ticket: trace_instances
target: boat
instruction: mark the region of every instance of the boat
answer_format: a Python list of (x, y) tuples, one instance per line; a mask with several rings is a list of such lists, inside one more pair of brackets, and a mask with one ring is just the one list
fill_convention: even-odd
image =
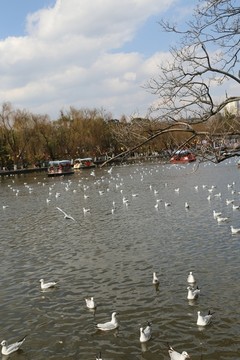
[(95, 163), (94, 163), (92, 158), (90, 157), (86, 157), (88, 158), (78, 158), (74, 160), (74, 164), (73, 168), (76, 170), (81, 169), (86, 169), (96, 167)]
[(74, 169), (73, 171), (72, 165), (70, 160), (54, 160), (56, 161), (51, 161), (49, 162), (48, 171), (48, 176), (51, 177), (58, 176), (62, 176), (67, 175), (74, 174)]
[(196, 161), (196, 157), (191, 151), (187, 150), (179, 150), (174, 153), (175, 154), (171, 157), (170, 162), (171, 163), (175, 164), (178, 163), (187, 163)]

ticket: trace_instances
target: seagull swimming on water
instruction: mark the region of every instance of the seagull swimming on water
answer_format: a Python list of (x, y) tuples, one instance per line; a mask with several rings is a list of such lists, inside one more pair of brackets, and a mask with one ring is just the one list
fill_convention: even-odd
[(240, 233), (240, 228), (234, 228), (231, 224), (230, 229), (231, 227), (231, 233), (234, 234)]
[(77, 221), (70, 215), (69, 215), (61, 209), (58, 207), (56, 207), (58, 210), (64, 214), (64, 218), (66, 219), (70, 219), (74, 221)]
[(188, 288), (187, 286), (188, 293), (187, 298), (188, 300), (192, 300), (197, 299), (200, 292), (200, 289), (198, 287), (195, 289), (193, 289), (193, 288), (189, 286)]
[(44, 280), (45, 279), (41, 279), (39, 280), (41, 284), (41, 286), (40, 284), (42, 290), (47, 290), (47, 289), (55, 287), (57, 284), (58, 283), (54, 281), (45, 283)]
[(151, 323), (149, 322), (147, 322), (147, 326), (145, 328), (141, 327), (140, 328), (140, 339), (139, 337), (140, 342), (146, 342), (150, 340), (152, 335), (152, 330)]
[(187, 209), (191, 208), (190, 207), (188, 203), (189, 202), (185, 202), (185, 208)]
[(213, 215), (214, 219), (215, 219), (220, 216), (223, 214), (220, 212), (216, 212), (218, 211), (213, 210)]
[(153, 278), (152, 283), (156, 285), (159, 284), (159, 280), (156, 274), (156, 272), (153, 272)]
[(210, 324), (213, 314), (213, 313), (210, 312), (210, 309), (207, 315), (201, 315), (200, 311), (197, 312), (198, 316), (197, 321), (197, 325), (200, 326), (205, 326), (209, 324)]
[(94, 298), (92, 297), (88, 298), (85, 298), (85, 300), (87, 308), (91, 309), (95, 309), (96, 307), (96, 303), (95, 305)]
[(8, 355), (18, 350), (21, 346), (25, 340), (26, 338), (26, 336), (25, 336), (20, 340), (12, 344), (8, 345), (6, 340), (3, 340), (1, 343), (2, 348), (1, 353), (4, 355)]
[(170, 346), (169, 345), (169, 350), (168, 350), (170, 357), (171, 360), (183, 360), (190, 359), (190, 358), (189, 354), (185, 351), (184, 351), (181, 353), (180, 353), (176, 351)]
[(187, 278), (187, 282), (191, 284), (195, 283), (196, 282), (194, 276), (192, 272), (190, 272)]
[(166, 202), (165, 203), (165, 207), (167, 207), (171, 206), (171, 203), (169, 202), (170, 203)]
[(118, 313), (117, 312), (113, 312), (112, 314), (111, 321), (104, 323), (99, 323), (95, 326), (99, 329), (103, 331), (107, 331), (116, 329), (117, 327), (118, 329), (119, 323), (118, 325), (117, 317)]
[(226, 222), (230, 219), (227, 217), (223, 217), (217, 216), (216, 219), (218, 223)]
[(90, 209), (88, 207), (88, 209), (83, 207), (83, 212), (84, 214), (89, 213), (90, 213)]

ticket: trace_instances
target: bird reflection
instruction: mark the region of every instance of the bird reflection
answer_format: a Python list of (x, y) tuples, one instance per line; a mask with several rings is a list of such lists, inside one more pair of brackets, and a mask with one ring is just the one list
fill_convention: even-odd
[(155, 291), (158, 292), (159, 290), (159, 283), (155, 284), (154, 283)]
[(188, 304), (191, 306), (195, 306), (197, 304), (197, 300), (193, 299), (189, 300), (188, 299)]
[(95, 318), (96, 310), (97, 308), (96, 307), (92, 309), (88, 308), (87, 309), (88, 312), (92, 313)]
[(147, 351), (148, 349), (148, 343), (146, 342), (142, 343), (141, 344), (141, 349), (143, 353)]
[(1, 358), (1, 360), (7, 360), (9, 357), (9, 355), (2, 355)]

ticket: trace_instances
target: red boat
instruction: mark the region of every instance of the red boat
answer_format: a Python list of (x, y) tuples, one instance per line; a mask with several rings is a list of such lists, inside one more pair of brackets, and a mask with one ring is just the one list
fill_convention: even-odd
[(170, 162), (174, 164), (179, 163), (187, 163), (196, 161), (196, 157), (193, 153), (188, 150), (178, 150), (172, 157), (170, 160)]

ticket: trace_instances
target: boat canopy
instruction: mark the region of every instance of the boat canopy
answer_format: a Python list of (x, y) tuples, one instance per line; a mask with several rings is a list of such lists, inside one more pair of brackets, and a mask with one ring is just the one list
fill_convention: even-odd
[(71, 161), (69, 160), (56, 160), (52, 161), (49, 161), (49, 166), (53, 166), (64, 165), (62, 166), (66, 165), (70, 165), (69, 164), (71, 165)]
[(174, 153), (177, 155), (186, 155), (191, 153), (190, 150), (178, 150)]
[(78, 158), (73, 161), (75, 162), (81, 162), (92, 161), (94, 160), (90, 157), (86, 157), (88, 158)]

